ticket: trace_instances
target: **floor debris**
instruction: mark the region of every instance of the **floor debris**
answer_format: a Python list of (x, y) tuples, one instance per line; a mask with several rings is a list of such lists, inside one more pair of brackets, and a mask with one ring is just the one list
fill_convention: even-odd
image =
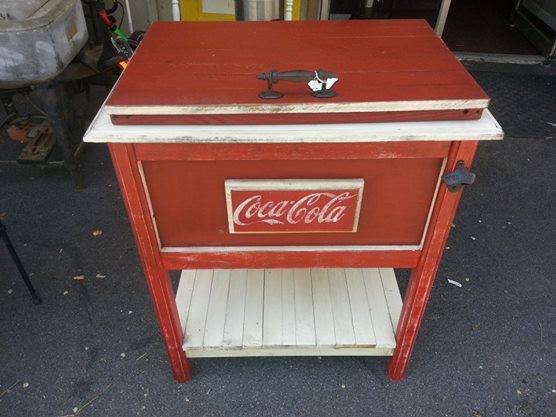
[(11, 391), (11, 389), (18, 385), (20, 382), (19, 380), (15, 382), (2, 391), (0, 391), (0, 398), (1, 398), (9, 392)]
[(449, 283), (456, 286), (460, 288), (462, 287), (462, 284), (458, 282), (451, 279), (447, 279), (448, 283)]
[(108, 384), (107, 386), (88, 400), (83, 404), (81, 406), (75, 407), (73, 409), (73, 416), (77, 416), (87, 407), (95, 401), (110, 388), (112, 384)]

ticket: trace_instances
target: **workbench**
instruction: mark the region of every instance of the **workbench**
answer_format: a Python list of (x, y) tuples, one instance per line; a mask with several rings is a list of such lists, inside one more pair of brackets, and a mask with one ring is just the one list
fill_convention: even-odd
[[(175, 379), (183, 383), (191, 378), (187, 357), (286, 356), (391, 356), (388, 374), (393, 381), (403, 378), (464, 185), (473, 183), (474, 175), (469, 172), (479, 140), (500, 140), (504, 133), (487, 108), (488, 98), (423, 21), (373, 21), (340, 23), (329, 22), (154, 25), (110, 97), (94, 119), (84, 140), (108, 144)], [(308, 71), (262, 73), (258, 80), (254, 74), (275, 67), (273, 55), (243, 51), (248, 56), (231, 62), (227, 77), (237, 78), (234, 83), (216, 89), (219, 67), (218, 60), (238, 46), (242, 36), (256, 33), (276, 47), (264, 31), (286, 31), (295, 39), (296, 30), (304, 40), (319, 32), (327, 35), (330, 44), (349, 35), (360, 49), (370, 43), (380, 58), (370, 64), (389, 71), (375, 72), (379, 84), (354, 88), (348, 84), (362, 75), (348, 69), (359, 62), (326, 57), (335, 73), (317, 70), (322, 50), (308, 52), (299, 66), (314, 68), (317, 80), (325, 76), (339, 78), (333, 97), (319, 97), (283, 81), (267, 87), (286, 94), (269, 102), (256, 96), (267, 85), (261, 79), (312, 76)], [(399, 61), (415, 38), (426, 50), (440, 51), (429, 60)], [(411, 269), (408, 287), (401, 297), (393, 268)], [(174, 76), (158, 76), (165, 65), (189, 79), (180, 84)], [(377, 88), (388, 79), (402, 79), (403, 88)], [(176, 292), (168, 275), (171, 270), (182, 271)], [(224, 34), (237, 37), (227, 49), (221, 44)], [(290, 60), (300, 59), (294, 43), (285, 42), (293, 52)], [(189, 54), (177, 39), (189, 39)], [(148, 82), (140, 82), (141, 75), (152, 74)], [(203, 96), (197, 85), (206, 86)], [(387, 56), (394, 49), (399, 56)]]

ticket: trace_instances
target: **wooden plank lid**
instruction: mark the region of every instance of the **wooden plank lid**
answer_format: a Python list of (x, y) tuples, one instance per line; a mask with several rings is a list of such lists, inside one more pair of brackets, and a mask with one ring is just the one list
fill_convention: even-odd
[[(157, 22), (153, 24), (107, 101), (106, 108), (115, 124), (250, 124), (343, 123), (412, 120), (450, 120), (477, 119), (488, 105), (488, 97), (424, 20), (352, 20), (348, 21), (257, 22)], [(269, 89), (265, 77), (273, 81), (272, 90), (280, 92), (275, 98), (261, 98), (261, 93)], [(322, 89), (314, 94), (308, 84), (310, 80)], [(338, 81), (327, 90), (326, 81), (332, 83), (336, 77)]]

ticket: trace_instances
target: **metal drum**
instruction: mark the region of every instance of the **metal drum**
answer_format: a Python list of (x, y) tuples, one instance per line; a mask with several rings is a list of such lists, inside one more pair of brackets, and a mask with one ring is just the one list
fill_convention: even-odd
[(88, 37), (86, 25), (80, 0), (0, 0), (0, 88), (15, 88), (50, 80), (62, 72), (85, 44)]
[(243, 0), (243, 16), (244, 20), (259, 21), (265, 21), (272, 20), (280, 18), (280, 0)]

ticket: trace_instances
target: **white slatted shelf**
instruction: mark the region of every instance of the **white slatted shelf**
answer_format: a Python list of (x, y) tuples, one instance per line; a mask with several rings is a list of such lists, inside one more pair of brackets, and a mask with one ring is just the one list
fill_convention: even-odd
[(184, 349), (190, 357), (279, 356), (387, 356), (392, 354), (395, 347), (395, 330), (402, 306), (402, 302), (393, 269), (300, 269), (186, 270), (182, 272), (176, 298), (177, 306), (185, 337)]

